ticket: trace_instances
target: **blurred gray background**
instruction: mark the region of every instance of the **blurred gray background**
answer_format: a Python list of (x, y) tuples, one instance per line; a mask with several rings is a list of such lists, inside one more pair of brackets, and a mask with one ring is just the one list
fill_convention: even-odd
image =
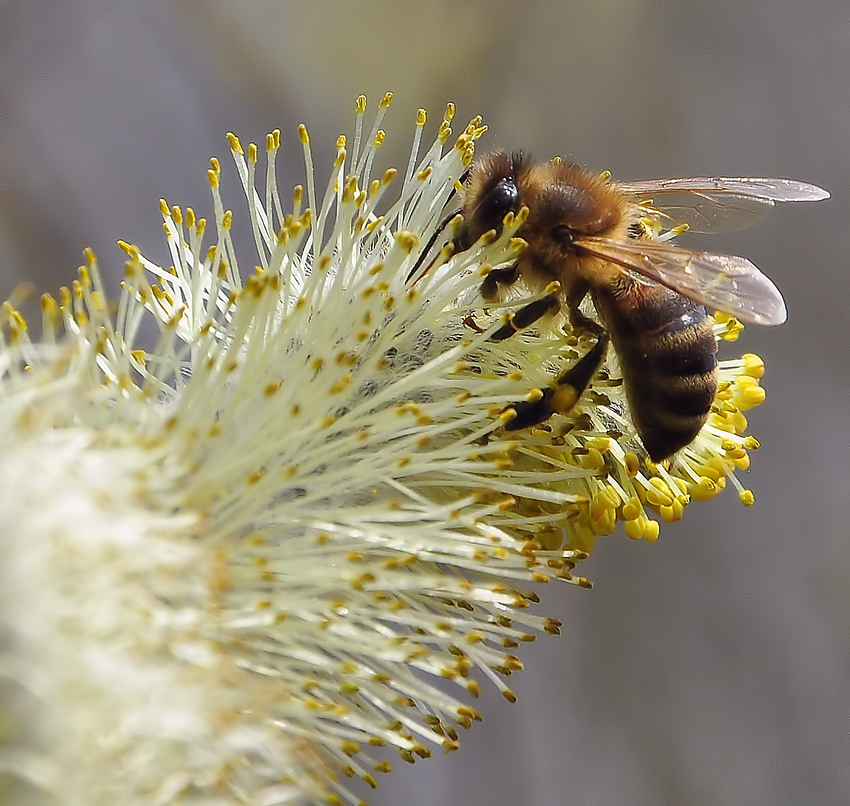
[(460, 753), (408, 767), (399, 761), (371, 800), (376, 806), (645, 805), (790, 804), (843, 806), (850, 803), (850, 542), (848, 524), (850, 323), (847, 239), (850, 197), (850, 2), (777, 0), (679, 2), (642, 0), (475, 2), (375, 0), (300, 3), (266, 0), (0, 0), (0, 291), (4, 296), (25, 277), (42, 290), (68, 281), (88, 244), (118, 278), (124, 257), (113, 243), (123, 237), (165, 261), (158, 197), (210, 212), (205, 174), (209, 155), (227, 156), (225, 130), (259, 142), (267, 130), (279, 125), (293, 161), (281, 185), (299, 182), (296, 125), (309, 124), (318, 166), (328, 165), (337, 133), (351, 131), (353, 99), (365, 92), (372, 108), (387, 88), (397, 94), (387, 122), (390, 157), (403, 163), (417, 106), (438, 120), (447, 99), (457, 102), (459, 123), (480, 112), (492, 128), (482, 147), (525, 147), (542, 158), (561, 153), (624, 178), (711, 174), (791, 176), (821, 184), (834, 193), (830, 203), (782, 207), (754, 229), (700, 241), (706, 248), (747, 255), (776, 280), (788, 300), (790, 322), (776, 331), (747, 330), (738, 348), (759, 352), (767, 361), (768, 403), (750, 417), (763, 446), (743, 480), (758, 496), (754, 509), (741, 508), (734, 494), (688, 510), (685, 521), (663, 529), (659, 545), (634, 544), (620, 534), (604, 541), (584, 570), (597, 582), (593, 592), (551, 587), (544, 609), (566, 622), (562, 639), (543, 638), (524, 655), (528, 671), (512, 680), (521, 701), (512, 707), (490, 690), (480, 705), (486, 722), (465, 735)]

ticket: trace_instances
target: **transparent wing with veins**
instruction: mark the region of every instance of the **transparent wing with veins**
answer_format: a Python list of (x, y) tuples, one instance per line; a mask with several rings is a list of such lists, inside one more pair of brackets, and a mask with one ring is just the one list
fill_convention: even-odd
[(643, 215), (656, 219), (666, 228), (686, 223), (693, 232), (702, 233), (743, 229), (756, 222), (778, 202), (819, 201), (830, 197), (828, 192), (812, 184), (780, 178), (714, 177), (699, 177), (649, 180), (630, 182), (616, 182), (616, 188), (628, 196), (633, 196)]
[(742, 257), (690, 251), (665, 242), (639, 239), (620, 242), (602, 238), (584, 237), (576, 240), (575, 244), (588, 252), (653, 281), (660, 283), (710, 309), (725, 312), (745, 323), (764, 325), (777, 325), (786, 321), (787, 313), (783, 299), (778, 289), (753, 263)]

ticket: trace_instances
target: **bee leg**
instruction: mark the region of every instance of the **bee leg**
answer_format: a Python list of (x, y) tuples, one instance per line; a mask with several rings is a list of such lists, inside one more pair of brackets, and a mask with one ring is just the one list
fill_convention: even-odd
[(576, 282), (567, 293), (566, 302), (567, 310), (573, 335), (579, 337), (583, 335), (589, 335), (598, 339), (607, 337), (607, 331), (596, 321), (582, 312), (580, 306), (590, 288), (584, 283)]
[(542, 397), (532, 401), (519, 401), (510, 407), (516, 412), (516, 416), (505, 425), (505, 430), (510, 431), (518, 430), (540, 424), (556, 413), (567, 414), (574, 408), (603, 364), (606, 355), (609, 339), (607, 332), (600, 327), (596, 344), (575, 364), (555, 379), (554, 383), (542, 393)]
[(519, 276), (519, 264), (516, 262), (508, 267), (491, 270), (489, 274), (485, 277), (480, 287), (481, 296), (488, 301), (496, 301), (499, 297), (499, 285), (511, 285), (516, 282)]
[[(409, 283), (413, 277), (417, 274), (429, 252), (451, 222), (458, 214), (459, 209), (448, 214), (440, 223), (425, 246), (421, 251), (413, 267), (405, 280)], [(421, 273), (424, 276), (428, 269)], [(454, 249), (454, 242), (452, 242), (453, 247)]]
[(560, 288), (559, 284), (553, 283), (554, 289), (544, 297), (533, 301), (522, 307), (514, 314), (508, 315), (504, 324), (493, 333), (490, 338), (491, 341), (501, 341), (511, 337), (516, 333), (527, 328), (539, 320), (544, 316), (557, 310), (560, 305), (557, 295)]
[(576, 405), (602, 366), (606, 356), (609, 339), (608, 333), (600, 327), (596, 343), (577, 363), (557, 377), (554, 383), (554, 393), (551, 404), (554, 411), (561, 414), (568, 414)]

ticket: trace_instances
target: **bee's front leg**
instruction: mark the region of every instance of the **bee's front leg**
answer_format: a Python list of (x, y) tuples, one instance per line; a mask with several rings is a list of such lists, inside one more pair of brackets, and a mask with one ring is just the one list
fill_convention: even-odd
[(480, 287), (480, 293), (484, 300), (491, 302), (499, 300), (500, 285), (511, 286), (518, 280), (520, 272), (519, 263), (516, 262), (511, 265), (503, 268), (492, 269), (484, 279)]

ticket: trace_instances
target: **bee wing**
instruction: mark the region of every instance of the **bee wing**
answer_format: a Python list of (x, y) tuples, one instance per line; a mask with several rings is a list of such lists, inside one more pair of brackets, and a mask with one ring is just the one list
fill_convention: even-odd
[(690, 251), (664, 242), (645, 240), (633, 240), (618, 242), (600, 238), (587, 237), (576, 240), (576, 245), (595, 255), (661, 284), (711, 309), (727, 313), (746, 323), (762, 325), (777, 325), (786, 321), (787, 313), (783, 299), (778, 289), (753, 263), (742, 257)]
[(641, 197), (635, 200), (646, 215), (659, 218), (664, 227), (685, 223), (693, 232), (703, 233), (743, 229), (756, 222), (778, 202), (819, 201), (830, 197), (828, 192), (812, 184), (780, 178), (716, 177), (696, 177), (637, 181), (617, 184), (617, 188), (626, 195)]

